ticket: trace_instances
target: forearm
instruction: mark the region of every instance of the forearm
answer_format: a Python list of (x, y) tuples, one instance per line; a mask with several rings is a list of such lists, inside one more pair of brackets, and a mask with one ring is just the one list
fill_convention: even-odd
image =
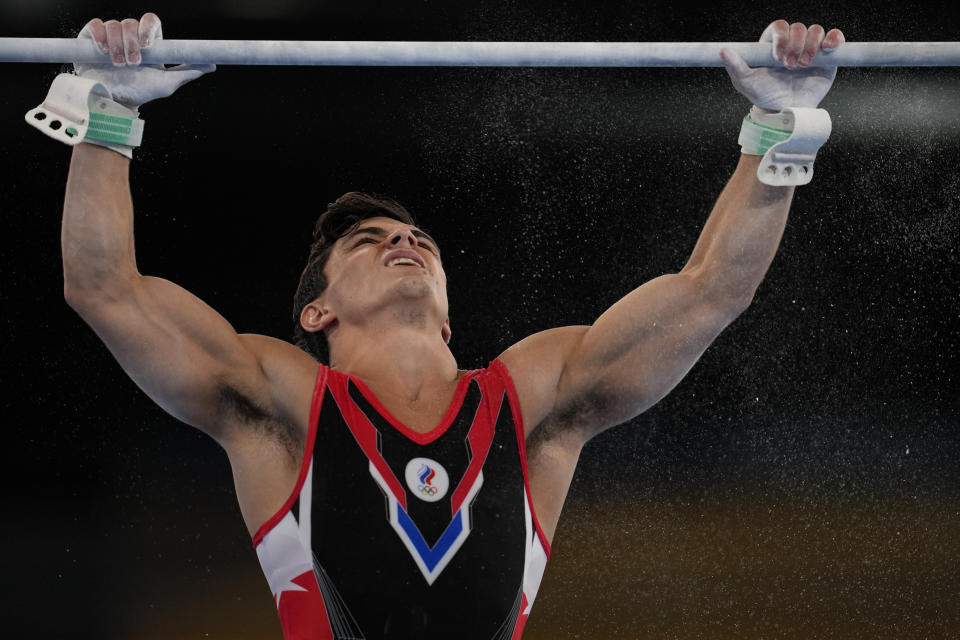
[(761, 183), (755, 174), (762, 156), (742, 154), (736, 170), (717, 201), (702, 231), (694, 250), (682, 272), (697, 274), (718, 296), (736, 301), (750, 301), (771, 263), (781, 240), (795, 187), (774, 187)]
[(64, 268), (64, 290), (68, 300), (104, 292), (136, 275), (133, 239), (133, 210), (129, 184), (129, 160), (119, 154), (99, 146), (80, 144), (74, 147), (66, 189), (61, 237)]

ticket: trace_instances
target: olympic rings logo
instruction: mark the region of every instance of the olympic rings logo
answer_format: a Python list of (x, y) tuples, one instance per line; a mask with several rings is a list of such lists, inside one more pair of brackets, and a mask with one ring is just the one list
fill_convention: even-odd
[(449, 488), (449, 477), (447, 472), (440, 463), (432, 459), (423, 457), (416, 457), (407, 462), (404, 472), (404, 478), (406, 482), (406, 490), (409, 496), (427, 502), (438, 502), (446, 496)]

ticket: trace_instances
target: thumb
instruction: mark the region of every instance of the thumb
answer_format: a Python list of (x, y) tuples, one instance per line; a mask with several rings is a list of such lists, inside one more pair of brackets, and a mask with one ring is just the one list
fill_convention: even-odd
[(193, 80), (216, 70), (216, 65), (210, 64), (183, 64), (165, 69), (165, 76), (172, 85), (174, 90)]
[(733, 81), (736, 82), (741, 78), (750, 73), (752, 69), (747, 64), (745, 60), (735, 51), (731, 49), (723, 48), (720, 51), (720, 55), (723, 60), (725, 68)]

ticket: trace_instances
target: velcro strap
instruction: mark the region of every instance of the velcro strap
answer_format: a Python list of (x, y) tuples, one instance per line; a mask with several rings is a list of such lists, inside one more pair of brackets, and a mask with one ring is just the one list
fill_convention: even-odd
[(114, 101), (108, 90), (97, 81), (70, 74), (60, 74), (54, 80), (43, 103), (25, 114), (26, 122), (54, 139), (69, 145), (75, 145), (83, 141), (133, 148), (141, 145), (144, 123), (136, 112)]
[(782, 109), (782, 113), (793, 115), (793, 131), (788, 139), (773, 144), (765, 154), (757, 171), (758, 178), (767, 185), (777, 186), (806, 185), (812, 180), (816, 155), (819, 149), (829, 137), (832, 129), (831, 118), (825, 109), (793, 107)]
[(833, 127), (828, 113), (825, 109), (793, 107), (774, 113), (756, 113), (752, 111), (744, 120), (739, 140), (746, 154), (763, 155), (757, 171), (758, 180), (772, 186), (797, 186), (807, 184), (812, 180), (814, 163), (818, 150), (828, 139)]
[(738, 140), (744, 154), (764, 155), (770, 147), (789, 138), (793, 129), (793, 116), (781, 113), (763, 113), (753, 109), (744, 118)]
[[(144, 122), (116, 102), (96, 99), (90, 109), (88, 127), (85, 138), (93, 139), (133, 147), (137, 147), (141, 145)], [(93, 107), (99, 109), (94, 111)], [(119, 111), (124, 110), (126, 114)]]

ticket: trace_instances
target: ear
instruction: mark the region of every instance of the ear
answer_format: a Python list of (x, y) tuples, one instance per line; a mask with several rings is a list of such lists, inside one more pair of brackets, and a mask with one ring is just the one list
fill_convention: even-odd
[(318, 298), (304, 307), (300, 316), (300, 325), (308, 332), (315, 332), (324, 330), (336, 320), (336, 316), (323, 304), (321, 299)]
[(450, 326), (450, 321), (448, 316), (445, 320), (441, 329), (441, 335), (443, 340), (445, 344), (449, 344), (451, 338), (452, 332)]

